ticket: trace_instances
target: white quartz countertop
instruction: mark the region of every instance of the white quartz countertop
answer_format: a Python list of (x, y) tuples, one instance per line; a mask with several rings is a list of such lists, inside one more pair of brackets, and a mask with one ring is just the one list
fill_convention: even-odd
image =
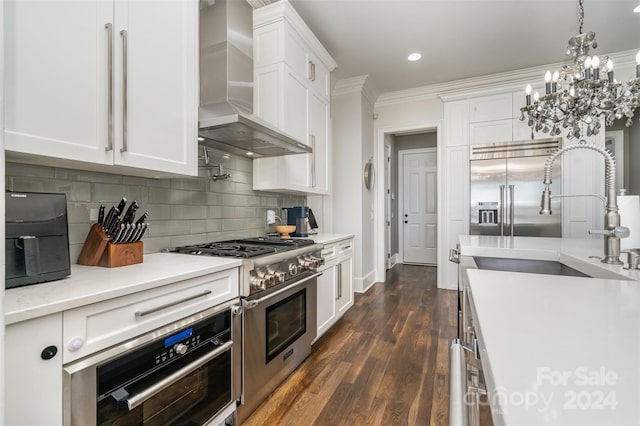
[(306, 238), (313, 239), (317, 243), (326, 244), (324, 245), (330, 244), (349, 239), (354, 238), (353, 234), (324, 233), (323, 233), (318, 233), (320, 234), (310, 235)]
[(223, 258), (204, 256), (194, 256), (172, 253), (157, 253), (144, 256), (144, 262), (139, 264), (115, 268), (93, 267), (72, 264), (70, 277), (60, 280), (5, 290), (5, 323), (9, 324), (125, 295), (240, 266), (241, 260), (234, 258)]
[[(603, 238), (591, 239), (550, 238), (534, 237), (504, 237), (494, 236), (460, 235), (459, 240), (461, 256), (469, 256), (553, 260), (557, 260), (592, 276), (605, 275), (609, 278), (614, 278), (617, 274), (619, 279), (625, 279), (640, 280), (640, 270), (625, 270), (622, 265), (610, 265), (602, 263), (601, 260), (604, 256), (604, 245)], [(623, 252), (620, 258), (622, 262), (626, 262), (626, 256)]]
[[(470, 283), (470, 301), (495, 425), (637, 425), (640, 421), (640, 282), (624, 281), (479, 270), (467, 270)], [(558, 249), (535, 241), (530, 244), (554, 251)], [(530, 245), (523, 240), (513, 244), (528, 249)]]

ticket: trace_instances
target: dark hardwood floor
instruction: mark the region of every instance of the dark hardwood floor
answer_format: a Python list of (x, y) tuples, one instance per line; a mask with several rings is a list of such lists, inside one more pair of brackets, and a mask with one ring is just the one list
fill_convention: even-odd
[(325, 335), (314, 344), (311, 355), (258, 408), (242, 425), (447, 425), (449, 399), (448, 362), (450, 341), (456, 334), (456, 291), (436, 289), (436, 267), (408, 265), (396, 265), (387, 275), (386, 282), (376, 284), (364, 294), (356, 295), (355, 304)]

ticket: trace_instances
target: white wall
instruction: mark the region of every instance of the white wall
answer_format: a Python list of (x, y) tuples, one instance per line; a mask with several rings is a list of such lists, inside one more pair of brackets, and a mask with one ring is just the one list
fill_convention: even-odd
[[(360, 176), (359, 180), (362, 193), (362, 267), (361, 271), (362, 283), (362, 289), (366, 289), (374, 282), (375, 276), (375, 227), (374, 229), (376, 212), (375, 199), (375, 194), (376, 188), (384, 186), (384, 180), (380, 180), (381, 174), (375, 171), (374, 181), (374, 185), (371, 189), (367, 190), (362, 177), (362, 173), (364, 166), (370, 159), (373, 160), (374, 144), (373, 121), (374, 104), (365, 96), (361, 94), (362, 110), (362, 120), (361, 118), (362, 131), (361, 144), (362, 154), (359, 172)], [(384, 210), (380, 210), (379, 213), (384, 218)]]

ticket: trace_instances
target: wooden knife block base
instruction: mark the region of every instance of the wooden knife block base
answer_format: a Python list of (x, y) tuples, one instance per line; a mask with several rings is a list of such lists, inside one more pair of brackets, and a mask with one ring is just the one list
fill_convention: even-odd
[(143, 262), (143, 241), (128, 243), (114, 244), (109, 242), (109, 239), (100, 225), (94, 224), (90, 229), (81, 252), (78, 259), (78, 264), (90, 266), (101, 266), (110, 268), (141, 263)]

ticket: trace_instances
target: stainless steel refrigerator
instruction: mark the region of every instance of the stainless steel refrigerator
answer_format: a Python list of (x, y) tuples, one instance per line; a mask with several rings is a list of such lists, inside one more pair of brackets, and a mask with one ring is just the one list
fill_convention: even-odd
[[(562, 146), (559, 139), (540, 139), (538, 140), (483, 144), (470, 146), (470, 234), (475, 235), (552, 237), (562, 237), (561, 218), (561, 203), (559, 198), (552, 199), (552, 215), (539, 215), (540, 203), (543, 186), (544, 165), (548, 155)], [(561, 168), (560, 159), (554, 162), (551, 188), (552, 194), (561, 194)]]

